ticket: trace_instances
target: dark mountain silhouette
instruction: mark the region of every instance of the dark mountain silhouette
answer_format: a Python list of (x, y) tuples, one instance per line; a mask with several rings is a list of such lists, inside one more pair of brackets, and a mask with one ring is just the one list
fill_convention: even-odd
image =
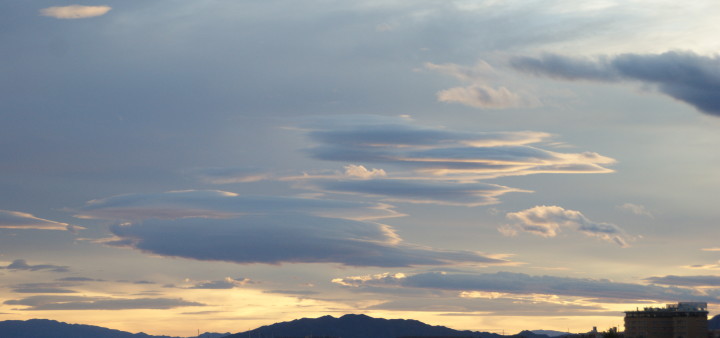
[(27, 321), (11, 320), (0, 322), (0, 338), (175, 338), (166, 336), (153, 336), (142, 333), (134, 334), (127, 332), (89, 325), (73, 324), (69, 324), (52, 320), (40, 319), (32, 319)]
[(711, 330), (719, 330), (720, 328), (720, 315), (716, 315), (708, 321), (708, 329)]
[[(460, 331), (441, 326), (432, 326), (416, 320), (390, 319), (373, 318), (365, 315), (358, 315), (348, 314), (336, 319), (330, 315), (312, 319), (306, 318), (264, 326), (256, 329), (231, 335), (225, 338), (288, 337), (304, 337), (308, 336), (323, 337), (364, 338), (429, 337), (453, 337), (494, 338), (509, 337), (497, 334), (484, 332)], [(529, 331), (524, 331), (512, 337), (541, 338), (548, 338), (548, 336), (535, 334)]]
[[(443, 326), (432, 326), (416, 320), (390, 319), (374, 318), (364, 315), (351, 315), (335, 318), (329, 315), (318, 318), (306, 318), (264, 326), (253, 330), (235, 334), (207, 333), (201, 334), (199, 338), (255, 338), (306, 337), (379, 338), (391, 338), (404, 337), (409, 338), (424, 337), (507, 338), (511, 337), (538, 338), (549, 338), (548, 336), (527, 331), (511, 336), (504, 336), (492, 333), (454, 330)], [(69, 324), (52, 320), (40, 319), (34, 319), (25, 321), (11, 320), (0, 322), (0, 338), (180, 338), (176, 337), (150, 335), (143, 333), (132, 333), (96, 326), (77, 324)]]
[[(0, 322), (0, 338), (177, 338), (179, 337), (159, 336), (150, 335), (143, 333), (132, 333), (95, 326), (76, 324), (69, 324), (52, 320), (40, 319), (32, 319), (27, 321), (13, 320), (4, 321)], [(200, 335), (201, 338), (218, 338), (229, 335), (229, 333), (205, 333)]]

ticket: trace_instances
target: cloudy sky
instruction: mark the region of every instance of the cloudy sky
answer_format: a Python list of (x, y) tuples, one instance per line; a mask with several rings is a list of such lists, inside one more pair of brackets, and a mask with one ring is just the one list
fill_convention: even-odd
[(139, 332), (190, 336), (200, 331), (237, 332), (284, 320), (353, 313), (389, 318), (411, 318), (459, 329), (514, 333), (524, 329), (586, 330), (622, 325), (622, 311), (680, 301), (708, 301), (711, 315), (720, 314), (720, 209), (717, 205), (720, 182), (720, 63), (716, 1), (614, 0), (392, 0), (388, 1), (176, 0), (73, 1), (0, 1), (0, 313), (4, 319), (45, 318)]

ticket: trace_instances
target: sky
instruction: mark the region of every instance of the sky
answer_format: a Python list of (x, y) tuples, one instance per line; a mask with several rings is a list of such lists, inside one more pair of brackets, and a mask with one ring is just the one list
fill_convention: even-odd
[(11, 320), (42, 318), (155, 334), (190, 336), (200, 332), (239, 332), (280, 321), (352, 313), (388, 318), (410, 318), (458, 329), (512, 334), (528, 328), (578, 332), (622, 326), (623, 311), (684, 301), (709, 302), (710, 316), (720, 314), (720, 209), (716, 206), (720, 184), (720, 67), (717, 1), (614, 0), (437, 0), (333, 1), (233, 0), (90, 0), (82, 1), (0, 1), (0, 319)]

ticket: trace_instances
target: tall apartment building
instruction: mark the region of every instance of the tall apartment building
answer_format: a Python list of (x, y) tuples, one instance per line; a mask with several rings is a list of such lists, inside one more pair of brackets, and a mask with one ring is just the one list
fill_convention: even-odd
[(625, 311), (625, 330), (624, 334), (625, 338), (708, 338), (707, 303), (697, 302), (681, 302), (677, 304), (669, 304), (664, 308), (655, 308), (649, 307), (642, 310), (630, 311)]

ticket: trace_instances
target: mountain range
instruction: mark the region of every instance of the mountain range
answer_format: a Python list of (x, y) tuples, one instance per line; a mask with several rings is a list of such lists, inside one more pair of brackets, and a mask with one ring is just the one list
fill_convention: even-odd
[[(226, 333), (204, 333), (196, 337), (203, 338), (219, 338), (302, 337), (382, 338), (413, 337), (445, 337), (490, 338), (518, 337), (531, 338), (547, 338), (558, 334), (539, 334), (551, 332), (539, 330), (535, 332), (523, 331), (515, 335), (505, 336), (494, 333), (471, 331), (463, 331), (455, 330), (442, 326), (432, 326), (416, 320), (373, 318), (365, 315), (349, 314), (338, 318), (327, 316), (316, 318), (305, 318), (263, 326), (252, 330), (234, 334)], [(181, 338), (166, 336), (156, 336), (143, 333), (132, 333), (89, 325), (71, 324), (45, 319), (33, 319), (25, 321), (9, 320), (0, 322), (0, 338)], [(720, 329), (720, 314), (708, 321), (708, 329)]]
[[(455, 330), (442, 326), (432, 326), (416, 320), (374, 318), (360, 314), (348, 314), (338, 318), (333, 317), (329, 315), (312, 319), (306, 318), (264, 326), (256, 329), (231, 335), (226, 338), (271, 337), (301, 337), (312, 336), (354, 338), (385, 338), (429, 336), (438, 337), (462, 337), (485, 338), (495, 338), (508, 337), (497, 334), (485, 332), (461, 331)], [(545, 335), (538, 335), (528, 331), (524, 331), (513, 337), (542, 338), (549, 338)]]
[[(0, 322), (0, 338), (178, 338), (180, 337), (160, 336), (149, 335), (144, 333), (131, 333), (97, 326), (77, 324), (71, 324), (45, 319), (32, 319), (27, 321), (13, 320), (9, 320)], [(229, 335), (229, 333), (204, 333), (197, 337), (202, 338), (219, 338)]]

